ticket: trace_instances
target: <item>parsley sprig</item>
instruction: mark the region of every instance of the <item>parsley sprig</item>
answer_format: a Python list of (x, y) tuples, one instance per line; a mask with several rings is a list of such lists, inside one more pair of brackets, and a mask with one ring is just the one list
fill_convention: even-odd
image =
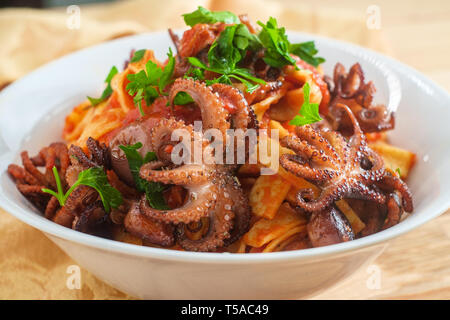
[[(234, 45), (243, 50), (247, 48), (254, 50), (259, 49), (262, 45), (266, 51), (263, 59), (269, 66), (280, 68), (286, 65), (295, 65), (297, 61), (289, 54), (295, 54), (303, 60), (316, 67), (325, 61), (325, 59), (317, 56), (318, 50), (316, 49), (314, 41), (305, 42), (292, 44), (288, 39), (284, 27), (279, 27), (276, 19), (271, 16), (265, 24), (258, 20), (258, 24), (262, 29), (258, 35), (251, 34), (246, 26), (240, 23), (240, 19), (232, 13), (227, 11), (213, 12), (199, 6), (198, 9), (193, 12), (183, 15), (186, 24), (191, 27), (198, 23), (211, 24), (218, 22), (238, 25), (237, 36)], [(252, 46), (256, 43), (256, 47)]]
[(144, 56), (147, 50), (146, 49), (142, 49), (134, 52), (133, 56), (130, 61), (130, 63), (132, 63), (139, 62)]
[(184, 105), (195, 102), (194, 101), (193, 98), (187, 93), (183, 91), (179, 91), (174, 98), (173, 103), (175, 105)]
[(310, 41), (301, 43), (293, 44), (288, 40), (284, 27), (278, 28), (277, 21), (274, 17), (270, 17), (266, 24), (265, 24), (260, 21), (257, 22), (262, 28), (259, 38), (266, 50), (263, 60), (269, 65), (271, 66), (280, 68), (286, 65), (296, 65), (295, 59), (290, 55), (291, 53), (296, 55), (308, 63), (316, 67), (325, 61), (325, 59), (321, 57), (317, 57), (318, 50), (316, 49), (314, 41)]
[[(171, 49), (169, 49), (167, 65), (163, 69), (157, 66), (157, 64), (150, 60), (145, 64), (145, 70), (142, 70), (135, 74), (130, 74), (126, 77), (130, 82), (127, 84), (126, 89), (133, 98), (135, 105), (137, 105), (142, 116), (146, 115), (145, 114), (142, 107), (142, 99), (148, 105), (152, 104), (157, 97), (168, 94), (164, 91), (165, 87), (173, 81), (171, 78), (175, 67), (175, 59)], [(136, 52), (134, 57), (136, 56)]]
[(110, 83), (111, 83), (112, 78), (118, 73), (118, 70), (114, 65), (110, 70), (105, 80), (105, 83), (107, 83), (107, 86), (102, 93), (102, 95), (98, 98), (87, 97), (89, 101), (90, 101), (92, 106), (96, 106), (97, 105), (108, 98), (113, 92), (112, 88)]
[(57, 168), (55, 165), (52, 169), (57, 186), (57, 192), (43, 187), (42, 191), (51, 194), (57, 198), (62, 208), (70, 194), (80, 185), (85, 185), (94, 188), (99, 194), (105, 210), (107, 213), (113, 208), (117, 208), (122, 204), (123, 200), (122, 196), (119, 191), (112, 187), (109, 183), (106, 174), (102, 168), (94, 167), (88, 169), (80, 172), (77, 180), (69, 189), (66, 193), (64, 193)]
[(314, 123), (322, 120), (319, 114), (319, 105), (316, 103), (310, 103), (310, 87), (309, 83), (305, 83), (303, 87), (304, 101), (299, 112), (299, 115), (296, 115), (290, 122), (291, 125), (302, 126), (308, 124)]
[(198, 9), (192, 12), (187, 14), (183, 14), (184, 22), (189, 26), (193, 26), (196, 24), (201, 23), (212, 24), (218, 22), (223, 22), (229, 24), (235, 24), (240, 22), (239, 18), (234, 14), (228, 11), (222, 11), (212, 12), (205, 8), (198, 5)]
[(153, 161), (157, 159), (155, 152), (148, 152), (143, 158), (137, 150), (142, 147), (142, 143), (138, 142), (135, 144), (126, 146), (121, 144), (119, 147), (125, 154), (127, 158), (129, 165), (137, 190), (146, 194), (147, 201), (149, 202), (150, 206), (156, 209), (163, 210), (169, 209), (164, 199), (162, 192), (166, 189), (166, 185), (156, 182), (151, 182), (141, 178), (139, 174), (140, 169), (143, 164)]
[(260, 21), (256, 22), (262, 27), (262, 29), (259, 35), (259, 38), (266, 50), (263, 60), (269, 65), (275, 67), (282, 67), (285, 65), (295, 65), (295, 59), (290, 56), (289, 51), (290, 43), (285, 32), (285, 27), (278, 28), (277, 20), (271, 16), (265, 25)]
[(206, 80), (207, 85), (218, 83), (232, 84), (232, 78), (241, 82), (246, 86), (248, 92), (252, 92), (258, 88), (260, 84), (265, 84), (265, 81), (252, 75), (248, 69), (238, 67), (238, 63), (242, 60), (244, 54), (249, 47), (258, 45), (256, 38), (253, 37), (250, 32), (246, 33), (244, 29), (248, 30), (245, 25), (239, 25), (227, 26), (217, 39), (211, 46), (208, 52), (208, 66), (195, 57), (188, 57), (188, 60), (191, 65), (198, 68), (203, 71), (208, 71), (220, 74), (219, 77), (213, 80)]
[(311, 65), (315, 67), (324, 62), (325, 62), (325, 59), (321, 57), (316, 56), (318, 52), (317, 48), (315, 46), (315, 42), (313, 41), (307, 41), (309, 42), (305, 42), (296, 44), (291, 44), (290, 47), (290, 52), (296, 55)]

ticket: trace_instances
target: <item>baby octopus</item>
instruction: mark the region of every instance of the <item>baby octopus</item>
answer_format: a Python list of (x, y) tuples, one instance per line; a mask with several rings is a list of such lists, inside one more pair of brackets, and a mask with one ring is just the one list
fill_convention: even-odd
[(405, 184), (398, 178), (388, 173), (385, 169), (382, 158), (368, 147), (365, 140), (365, 136), (353, 114), (347, 106), (340, 104), (336, 107), (343, 109), (351, 120), (353, 127), (353, 135), (347, 140), (338, 133), (326, 130), (317, 130), (308, 125), (296, 128), (296, 134), (291, 134), (282, 140), (283, 145), (295, 151), (296, 155), (286, 154), (280, 157), (280, 164), (287, 170), (301, 177), (318, 184), (323, 189), (318, 199), (305, 199), (305, 192), (299, 192), (295, 205), (308, 212), (319, 212), (331, 206), (334, 202), (343, 198), (352, 198), (370, 200), (381, 205), (388, 203), (388, 219), (398, 220), (398, 202), (391, 200), (395, 193), (396, 200), (400, 196), (403, 203), (402, 207), (408, 212), (412, 211), (412, 203), (411, 196)]
[[(183, 122), (172, 119), (166, 119), (152, 129), (152, 147), (159, 159), (141, 166), (140, 174), (141, 178), (154, 182), (158, 182), (168, 185), (176, 185), (181, 186), (187, 190), (186, 200), (182, 206), (171, 210), (158, 210), (151, 207), (143, 196), (140, 202), (140, 212), (147, 217), (163, 223), (176, 225), (178, 242), (183, 248), (193, 251), (211, 251), (236, 238), (235, 233), (242, 234), (248, 227), (246, 219), (241, 218), (246, 216), (248, 209), (246, 205), (246, 200), (239, 186), (228, 172), (217, 169), (217, 165), (212, 161), (204, 161), (200, 163), (194, 163), (192, 152), (186, 160), (190, 160), (178, 166), (170, 162), (164, 152), (168, 145), (175, 143), (167, 139), (175, 129), (184, 129), (189, 135), (190, 141), (181, 141), (188, 144), (193, 148), (195, 133), (201, 137), (201, 133), (193, 131), (192, 126), (186, 126)], [(191, 240), (184, 234), (184, 226), (191, 223), (198, 223), (203, 218), (209, 218), (209, 225), (208, 230), (202, 238), (197, 240)], [(212, 156), (212, 149), (208, 146), (208, 142), (203, 139), (203, 153)], [(234, 219), (237, 212), (238, 217)]]
[(373, 105), (373, 96), (376, 90), (372, 82), (365, 82), (364, 73), (359, 63), (354, 64), (347, 74), (343, 65), (339, 63), (335, 65), (333, 81), (334, 87), (331, 93), (331, 101), (328, 110), (327, 118), (333, 126), (333, 129), (345, 133), (352, 130), (352, 122), (337, 104), (344, 104), (348, 106), (357, 120), (361, 128), (364, 133), (383, 131), (393, 129), (395, 124), (394, 113), (387, 110), (386, 106), (381, 104)]

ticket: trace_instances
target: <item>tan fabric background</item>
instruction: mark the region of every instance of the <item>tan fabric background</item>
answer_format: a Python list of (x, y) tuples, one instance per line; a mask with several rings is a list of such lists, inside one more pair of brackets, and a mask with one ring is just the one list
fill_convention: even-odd
[[(69, 30), (66, 26), (67, 14), (64, 9), (45, 11), (25, 9), (0, 9), (0, 86), (17, 79), (44, 63), (78, 49), (128, 34), (161, 29), (183, 27), (184, 23), (180, 15), (195, 9), (198, 4), (214, 10), (228, 10), (238, 13), (248, 13), (252, 19), (266, 20), (269, 16), (276, 16), (281, 24), (290, 29), (320, 34), (352, 42), (384, 52), (390, 52), (380, 32), (367, 29), (364, 15), (355, 16), (344, 11), (321, 9), (317, 10), (313, 6), (291, 1), (282, 3), (272, 1), (240, 0), (197, 0), (193, 1), (175, 0), (164, 0), (164, 7), (159, 0), (134, 0), (120, 2), (113, 4), (81, 7), (81, 28), (77, 30)], [(132, 298), (101, 282), (86, 271), (82, 271), (82, 290), (69, 290), (66, 286), (67, 275), (66, 270), (69, 265), (76, 264), (40, 232), (22, 223), (0, 209), (0, 298), (5, 299), (125, 299)]]

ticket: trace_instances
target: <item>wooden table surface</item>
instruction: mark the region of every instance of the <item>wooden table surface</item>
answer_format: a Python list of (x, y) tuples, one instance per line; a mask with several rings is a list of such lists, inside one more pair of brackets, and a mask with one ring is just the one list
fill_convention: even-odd
[[(445, 214), (415, 230), (390, 242), (388, 248), (373, 263), (379, 267), (381, 278), (379, 289), (368, 289), (374, 269), (363, 269), (335, 287), (315, 297), (319, 299), (450, 299), (450, 209)], [(381, 29), (387, 40), (388, 54), (422, 72), (446, 89), (450, 91), (450, 1), (442, 0), (414, 1), (398, 0), (394, 1), (378, 0), (342, 0), (338, 2), (331, 0), (314, 0), (314, 6), (325, 6), (338, 9), (352, 10), (357, 14), (364, 14), (369, 5), (378, 5), (381, 13)], [(286, 0), (287, 3), (295, 0)]]

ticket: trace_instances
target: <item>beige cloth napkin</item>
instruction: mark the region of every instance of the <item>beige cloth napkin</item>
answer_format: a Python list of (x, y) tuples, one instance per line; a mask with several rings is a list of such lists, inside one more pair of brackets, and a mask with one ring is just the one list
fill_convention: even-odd
[[(192, 11), (199, 5), (215, 10), (228, 10), (237, 13), (248, 13), (251, 19), (265, 21), (269, 16), (273, 16), (288, 29), (314, 33), (344, 40), (384, 52), (389, 51), (379, 31), (372, 31), (366, 28), (365, 12), (341, 12), (324, 8), (316, 8), (306, 2), (246, 0), (196, 0), (192, 1), (178, 0), (167, 0), (163, 2), (155, 0), (134, 0), (91, 6), (81, 6), (80, 14), (80, 29), (68, 29), (67, 23), (71, 13), (67, 13), (66, 8), (55, 10), (7, 9), (0, 10), (0, 88), (5, 85), (23, 76), (34, 69), (54, 59), (76, 50), (118, 37), (153, 30), (172, 28), (181, 28), (185, 25), (180, 14)], [(68, 277), (67, 268), (75, 263), (40, 232), (26, 225), (0, 209), (0, 299), (127, 299), (131, 298), (97, 279), (88, 272), (83, 269), (81, 280), (81, 289), (70, 289), (65, 285)]]

